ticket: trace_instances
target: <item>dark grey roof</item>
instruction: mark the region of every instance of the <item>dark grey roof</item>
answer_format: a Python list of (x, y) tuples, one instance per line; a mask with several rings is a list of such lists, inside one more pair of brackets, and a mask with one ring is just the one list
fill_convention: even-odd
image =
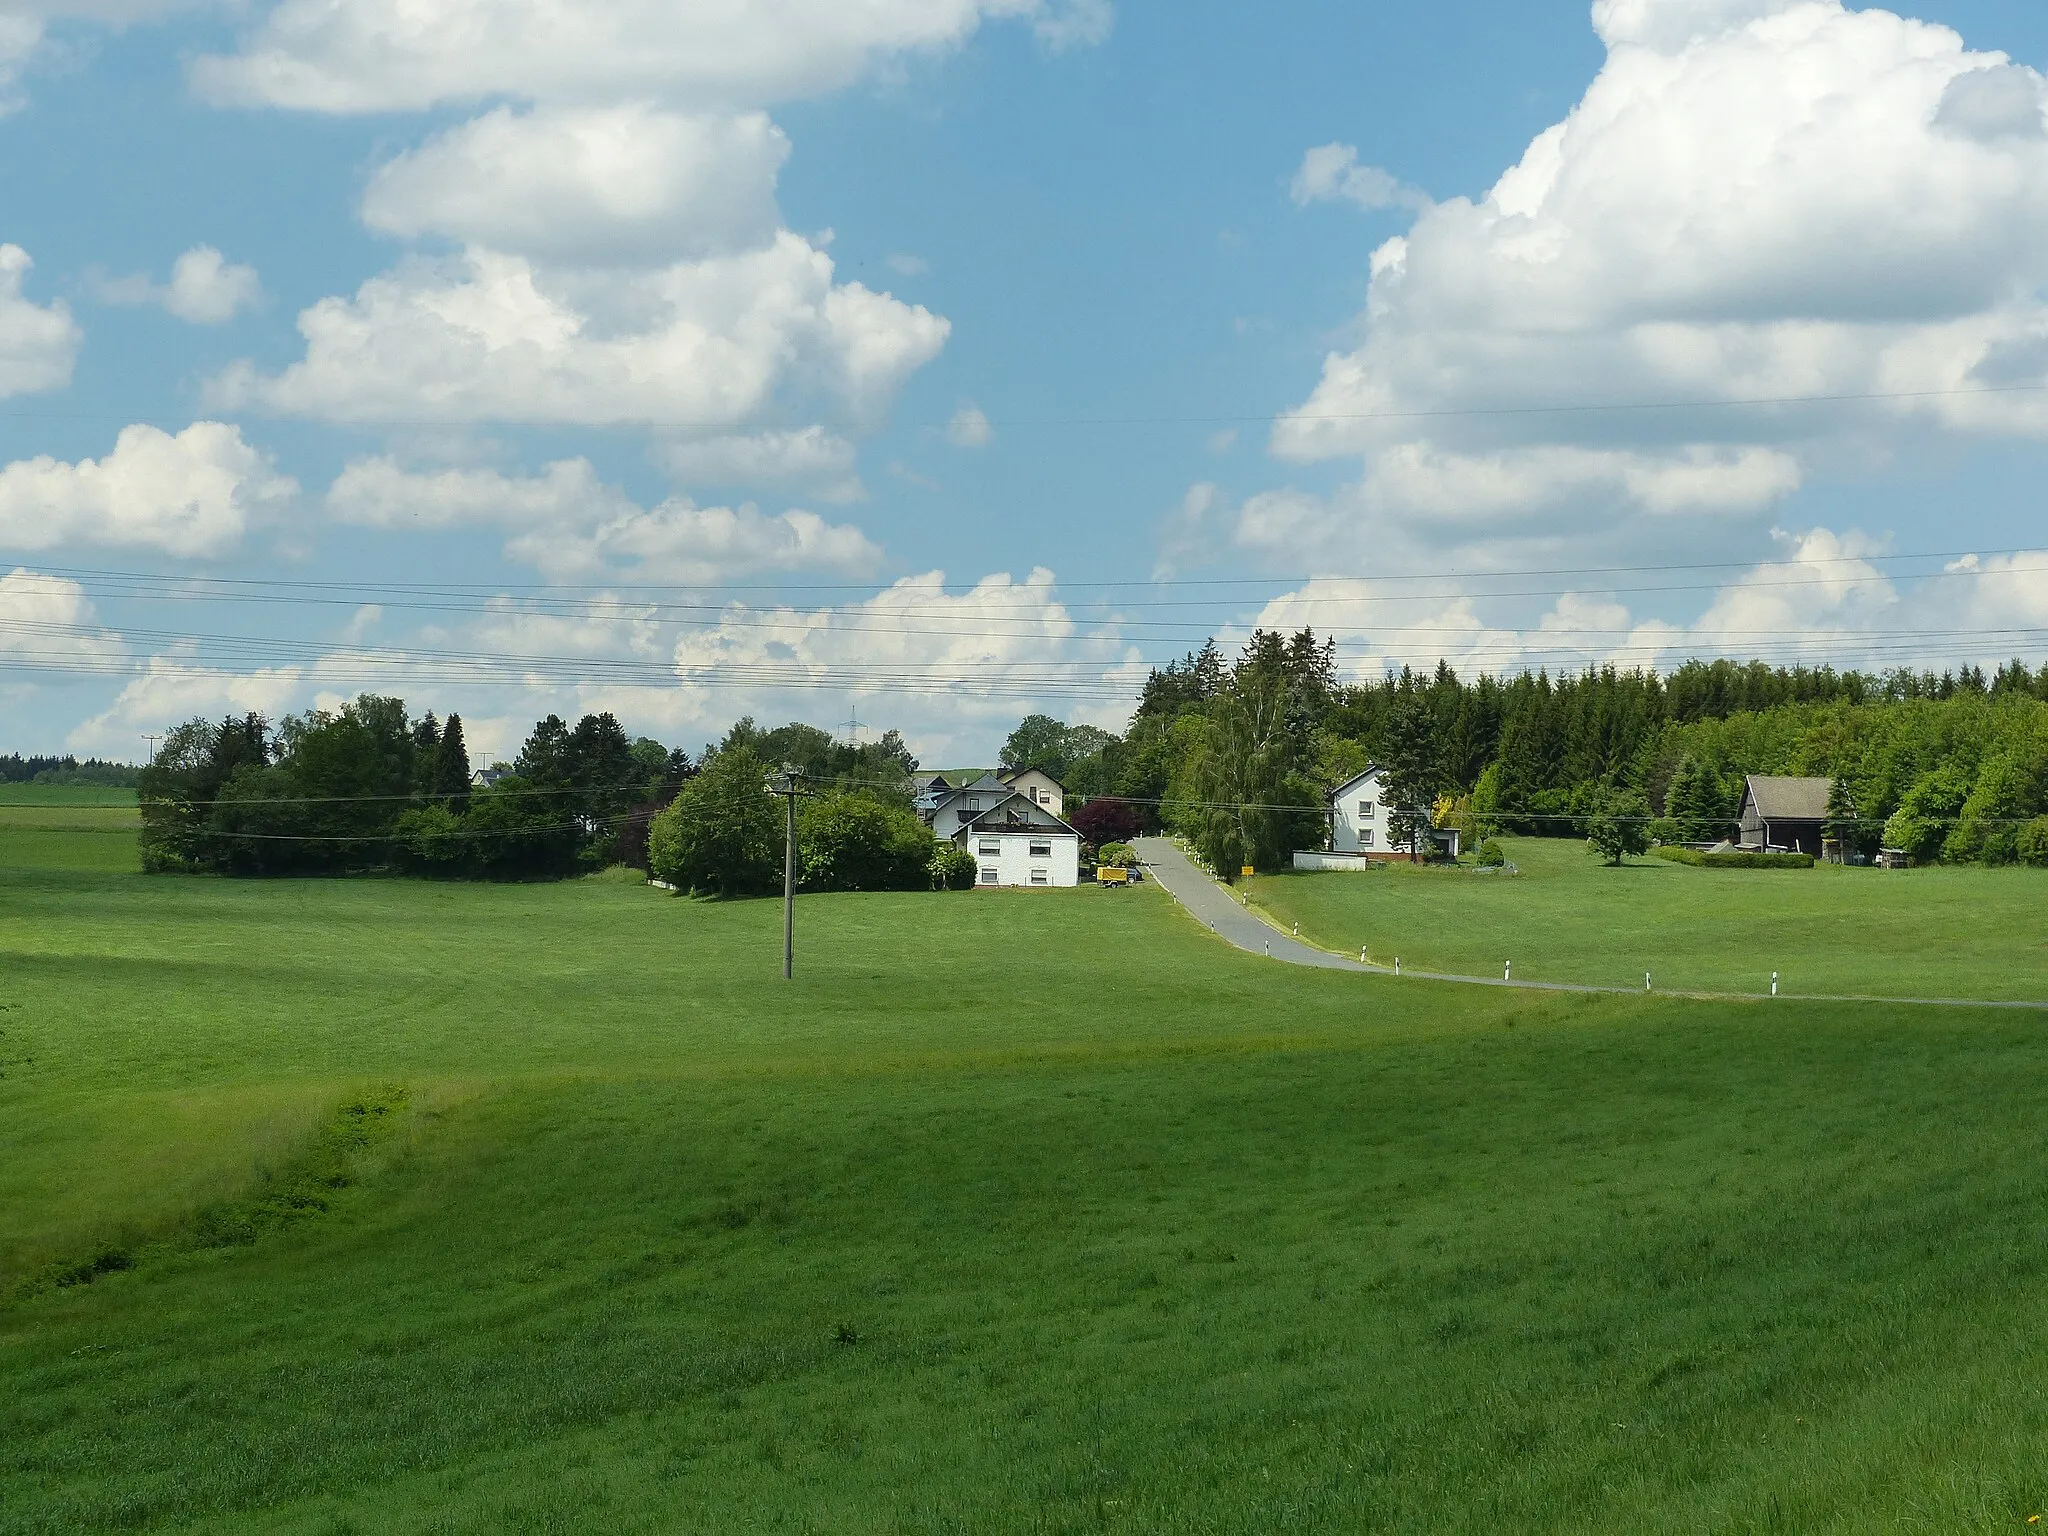
[(1747, 781), (1749, 796), (1760, 817), (1766, 821), (1822, 821), (1826, 819), (1831, 780), (1825, 777), (1801, 777), (1749, 775)]

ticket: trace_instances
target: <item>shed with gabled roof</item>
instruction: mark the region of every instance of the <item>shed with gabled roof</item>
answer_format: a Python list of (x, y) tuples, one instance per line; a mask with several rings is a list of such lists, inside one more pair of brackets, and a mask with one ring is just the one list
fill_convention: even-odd
[(1751, 775), (1747, 777), (1739, 817), (1741, 847), (1753, 849), (1776, 849), (1804, 852), (1820, 857), (1823, 852), (1823, 830), (1827, 819), (1831, 780), (1825, 777)]

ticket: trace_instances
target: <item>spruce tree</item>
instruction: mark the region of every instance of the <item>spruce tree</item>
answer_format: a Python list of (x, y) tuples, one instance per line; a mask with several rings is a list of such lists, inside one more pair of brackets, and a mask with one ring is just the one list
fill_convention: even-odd
[(469, 759), (460, 715), (451, 713), (442, 731), (436, 752), (432, 786), (433, 796), (458, 813), (465, 812), (469, 805), (471, 782)]
[(1421, 691), (1408, 688), (1397, 697), (1390, 724), (1387, 759), (1383, 780), (1392, 809), (1387, 823), (1395, 846), (1406, 845), (1414, 855), (1423, 853), (1423, 841), (1433, 824), (1431, 808), (1441, 785), (1433, 719)]

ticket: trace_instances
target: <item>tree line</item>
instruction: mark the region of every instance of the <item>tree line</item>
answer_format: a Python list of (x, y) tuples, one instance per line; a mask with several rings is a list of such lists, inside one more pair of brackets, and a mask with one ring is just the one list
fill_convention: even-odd
[(1354, 684), (1339, 679), (1333, 641), (1306, 629), (1289, 636), (1260, 631), (1229, 661), (1213, 643), (1153, 672), (1122, 736), (1034, 716), (1009, 740), (1005, 761), (1052, 771), (1082, 805), (1069, 819), (1115, 815), (1136, 830), (1172, 830), (1190, 838), (1218, 870), (1283, 867), (1294, 849), (1321, 847), (1328, 794), (1372, 762), (1383, 767), (1398, 836), (1412, 839), (1447, 823), (1474, 837), (1494, 831), (1593, 838), (1614, 857), (1646, 838), (1708, 842), (1731, 834), (1747, 773), (1826, 776), (1835, 784), (1829, 831), (1862, 851), (1899, 846), (1920, 859), (2048, 862), (2048, 666), (1875, 673), (1692, 660), (1670, 673), (1600, 666), (1554, 677), (1543, 671), (1463, 679), (1446, 663)]
[(147, 871), (259, 876), (392, 872), (446, 879), (555, 879), (623, 862), (685, 889), (734, 896), (780, 887), (784, 832), (781, 807), (764, 788), (770, 771), (793, 766), (803, 786), (799, 855), (802, 884), (812, 890), (957, 888), (974, 882), (973, 860), (950, 845), (939, 845), (910, 807), (916, 760), (893, 729), (874, 742), (848, 745), (805, 723), (767, 729), (743, 718), (697, 760), (650, 738), (632, 738), (611, 713), (586, 715), (573, 726), (553, 714), (536, 723), (515, 759), (474, 781), (460, 714), (412, 718), (401, 699), (367, 694), (338, 709), (288, 717), (274, 727), (259, 714), (187, 722), (173, 731), (140, 776), (143, 866)]
[(140, 770), (131, 764), (107, 762), (96, 758), (81, 761), (74, 756), (23, 756), (17, 753), (0, 755), (0, 784), (20, 784), (133, 788), (137, 786)]

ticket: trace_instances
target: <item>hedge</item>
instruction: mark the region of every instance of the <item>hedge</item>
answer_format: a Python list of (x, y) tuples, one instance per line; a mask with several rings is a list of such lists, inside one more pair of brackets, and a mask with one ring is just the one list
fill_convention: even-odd
[(1739, 851), (1711, 852), (1675, 846), (1659, 846), (1650, 850), (1656, 855), (1671, 861), (1696, 867), (1717, 868), (1790, 868), (1811, 869), (1816, 861), (1813, 855), (1804, 853), (1779, 853)]

